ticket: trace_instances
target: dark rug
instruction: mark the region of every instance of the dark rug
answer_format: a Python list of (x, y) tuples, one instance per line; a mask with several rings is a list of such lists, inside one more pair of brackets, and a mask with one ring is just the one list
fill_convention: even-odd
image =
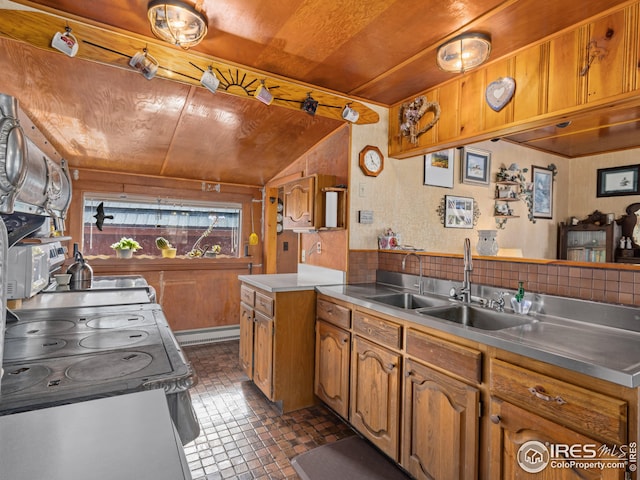
[(343, 479), (356, 480), (406, 480), (411, 478), (374, 447), (366, 441), (357, 436), (353, 436), (335, 442), (318, 447), (297, 456), (290, 462), (302, 480), (339, 480)]

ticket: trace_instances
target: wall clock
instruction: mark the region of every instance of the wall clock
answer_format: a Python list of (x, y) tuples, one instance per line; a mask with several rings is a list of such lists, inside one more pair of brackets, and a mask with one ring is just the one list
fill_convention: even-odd
[(364, 174), (368, 176), (378, 176), (384, 167), (384, 158), (378, 147), (374, 146), (368, 145), (359, 153), (359, 165)]

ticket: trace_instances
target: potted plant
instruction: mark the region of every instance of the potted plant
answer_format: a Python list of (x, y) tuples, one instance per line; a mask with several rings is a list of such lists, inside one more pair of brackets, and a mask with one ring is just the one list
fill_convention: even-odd
[(138, 242), (131, 238), (122, 237), (119, 241), (111, 245), (111, 248), (115, 249), (117, 258), (131, 258), (134, 252), (142, 248)]
[(205, 253), (205, 257), (211, 258), (215, 258), (221, 251), (221, 247), (219, 244), (215, 244), (210, 247)]
[(160, 249), (163, 258), (175, 258), (177, 250), (177, 248), (173, 247), (165, 238), (161, 237), (156, 237), (156, 245), (158, 249)]

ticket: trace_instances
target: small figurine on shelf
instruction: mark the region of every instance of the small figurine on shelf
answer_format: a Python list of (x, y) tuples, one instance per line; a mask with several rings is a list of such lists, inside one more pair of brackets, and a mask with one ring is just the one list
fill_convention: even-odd
[(626, 242), (626, 248), (628, 249), (632, 249), (632, 241), (631, 237), (627, 237)]
[(619, 248), (621, 249), (625, 249), (626, 245), (626, 239), (624, 236), (620, 238), (619, 244)]

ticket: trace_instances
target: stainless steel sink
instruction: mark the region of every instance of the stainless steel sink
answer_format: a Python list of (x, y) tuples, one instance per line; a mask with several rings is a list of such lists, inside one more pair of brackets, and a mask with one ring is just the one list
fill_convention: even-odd
[(461, 304), (440, 308), (428, 308), (416, 310), (417, 313), (445, 320), (467, 326), (485, 330), (500, 330), (516, 326), (532, 323), (536, 320), (532, 318), (521, 315), (515, 315), (484, 308)]
[(390, 294), (385, 294), (368, 297), (369, 300), (387, 305), (388, 305), (405, 309), (414, 309), (450, 305), (449, 301), (445, 299), (428, 296), (409, 293), (394, 293)]

